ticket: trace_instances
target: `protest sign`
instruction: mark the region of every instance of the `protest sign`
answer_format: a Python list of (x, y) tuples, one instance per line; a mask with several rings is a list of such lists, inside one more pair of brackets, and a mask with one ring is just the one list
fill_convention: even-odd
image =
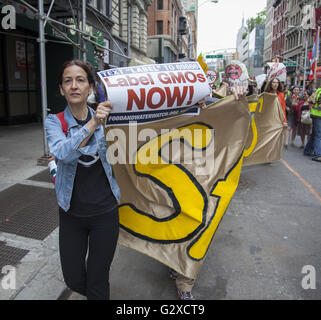
[(248, 79), (249, 77), (246, 65), (241, 62), (237, 60), (232, 60), (230, 65), (227, 66), (225, 70), (225, 75), (230, 87), (232, 87), (236, 85), (241, 85), (245, 87), (246, 88), (248, 88)]
[(207, 72), (207, 76), (206, 74), (209, 84), (214, 84), (216, 82), (217, 78), (217, 72), (215, 70), (209, 69)]
[(275, 78), (279, 79), (281, 82), (285, 82), (287, 74), (286, 67), (283, 63), (273, 62), (269, 63), (267, 63), (267, 64), (270, 69), (268, 72), (268, 81), (269, 81)]
[(257, 76), (256, 75), (256, 80), (258, 89), (260, 89), (261, 90), (264, 83), (267, 77), (267, 75), (265, 74), (261, 74)]
[(197, 62), (182, 62), (184, 63), (159, 64), (120, 68), (97, 72), (105, 86), (108, 98), (113, 102), (113, 109), (108, 119), (107, 125), (124, 125), (134, 121), (141, 123), (151, 122), (163, 119), (167, 116), (177, 114), (188, 110), (189, 114), (199, 114), (199, 108), (190, 108), (211, 93), (211, 89), (203, 70)]

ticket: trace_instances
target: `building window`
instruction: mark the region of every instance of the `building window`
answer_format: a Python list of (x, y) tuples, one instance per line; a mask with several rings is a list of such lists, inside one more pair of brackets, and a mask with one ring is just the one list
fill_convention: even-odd
[(97, 10), (101, 11), (102, 9), (102, 0), (97, 0)]
[(157, 22), (157, 34), (159, 35), (163, 34), (163, 22), (164, 21), (160, 20), (158, 21)]
[(163, 0), (157, 0), (157, 10), (163, 10)]
[(170, 24), (169, 20), (167, 24), (168, 25), (167, 32), (168, 30), (168, 35), (170, 35)]

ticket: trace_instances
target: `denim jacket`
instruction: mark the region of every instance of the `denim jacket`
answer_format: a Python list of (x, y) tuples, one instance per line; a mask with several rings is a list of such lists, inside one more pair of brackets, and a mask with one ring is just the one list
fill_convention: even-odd
[[(68, 125), (67, 138), (63, 132), (61, 124), (57, 116), (53, 114), (49, 114), (45, 122), (46, 136), (51, 154), (55, 157), (57, 164), (57, 171), (55, 183), (55, 189), (59, 206), (65, 211), (69, 210), (77, 167), (78, 159), (81, 155), (93, 155), (97, 151), (101, 160), (107, 177), (112, 191), (118, 204), (120, 200), (120, 190), (113, 174), (111, 166), (107, 159), (107, 149), (103, 126), (99, 125), (95, 131), (92, 139), (83, 148), (78, 148), (82, 141), (90, 135), (90, 132), (86, 125), (82, 127), (76, 122), (68, 106), (64, 111), (64, 118)], [(90, 107), (89, 111), (93, 117), (94, 112)]]

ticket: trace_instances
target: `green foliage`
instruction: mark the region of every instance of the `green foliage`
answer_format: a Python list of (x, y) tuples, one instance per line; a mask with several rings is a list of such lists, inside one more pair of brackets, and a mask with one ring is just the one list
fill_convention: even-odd
[[(246, 24), (247, 33), (248, 33), (252, 32), (255, 27), (255, 25), (258, 25), (265, 24), (266, 20), (266, 9), (265, 9), (260, 12), (259, 12), (255, 18), (252, 17), (252, 18), (247, 19)], [(244, 34), (243, 35), (244, 37)]]

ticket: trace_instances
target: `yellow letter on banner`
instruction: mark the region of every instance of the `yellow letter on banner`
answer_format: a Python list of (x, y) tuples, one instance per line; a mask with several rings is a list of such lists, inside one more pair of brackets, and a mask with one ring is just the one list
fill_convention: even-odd
[(214, 236), (214, 234), (237, 188), (239, 181), (243, 160), (243, 154), (236, 164), (230, 171), (227, 175), (225, 179), (216, 183), (211, 194), (212, 196), (218, 198), (217, 203), (213, 215), (210, 219), (207, 226), (197, 238), (191, 244), (188, 249), (188, 253), (191, 258), (198, 261), (203, 259)]
[[(163, 135), (157, 137), (151, 140), (139, 148), (136, 157), (135, 171), (138, 176), (145, 177), (151, 180), (165, 190), (173, 202), (176, 212), (166, 219), (159, 219), (149, 214), (142, 211), (130, 204), (125, 204), (119, 207), (120, 224), (122, 228), (140, 238), (154, 242), (166, 243), (177, 242), (183, 242), (193, 237), (205, 225), (208, 202), (207, 196), (204, 190), (192, 174), (181, 164), (164, 163), (164, 159), (161, 156), (161, 149), (166, 145), (174, 140), (178, 140), (182, 141), (182, 131), (188, 129), (193, 133), (183, 140), (193, 148), (203, 150), (207, 148), (213, 141), (213, 133), (208, 126), (201, 124), (193, 124), (185, 127), (173, 130)], [(153, 161), (146, 162), (143, 158), (153, 156), (159, 157), (157, 163)]]
[(258, 135), (257, 128), (255, 120), (255, 113), (258, 107), (260, 112), (262, 111), (263, 103), (263, 96), (261, 96), (258, 102), (257, 100), (254, 101), (248, 101), (249, 107), (251, 114), (253, 114), (252, 119), (251, 125), (253, 137), (252, 140), (252, 142), (249, 148), (244, 151), (244, 157), (249, 157), (255, 148), (257, 143)]

